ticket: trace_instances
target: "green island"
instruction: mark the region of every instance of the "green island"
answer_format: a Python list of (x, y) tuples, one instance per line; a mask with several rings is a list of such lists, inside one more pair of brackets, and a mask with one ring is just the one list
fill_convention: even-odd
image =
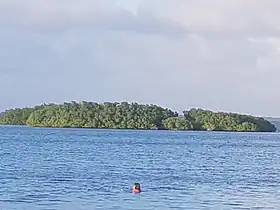
[(201, 109), (194, 109), (186, 110), (180, 115), (175, 111), (152, 104), (143, 104), (123, 102), (120, 103), (116, 102), (113, 103), (109, 102), (102, 103), (88, 102), (85, 101), (79, 102), (72, 101), (61, 104), (44, 104), (32, 107), (10, 109), (5, 111), (0, 114), (0, 124), (11, 125), (25, 125), (35, 127), (88, 128), (128, 129), (157, 130), (188, 130), (203, 131), (207, 130), (214, 131), (252, 132), (275, 132), (277, 127), (264, 118), (255, 116), (233, 113), (217, 112)]

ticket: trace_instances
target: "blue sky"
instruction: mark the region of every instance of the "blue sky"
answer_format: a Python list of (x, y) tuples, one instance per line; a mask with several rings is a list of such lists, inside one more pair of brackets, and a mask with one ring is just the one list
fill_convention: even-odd
[(279, 33), (280, 4), (279, 0), (226, 0), (175, 0), (59, 0), (27, 0), (23, 1), (13, 0), (1, 0), (0, 7), (0, 93), (1, 99), (0, 110), (13, 107), (30, 106), (46, 102), (59, 102), (75, 100), (85, 100), (101, 102), (108, 101), (133, 101), (141, 103), (153, 103), (179, 111), (193, 107), (270, 116), (280, 116), (279, 82), (280, 76), (280, 44)]

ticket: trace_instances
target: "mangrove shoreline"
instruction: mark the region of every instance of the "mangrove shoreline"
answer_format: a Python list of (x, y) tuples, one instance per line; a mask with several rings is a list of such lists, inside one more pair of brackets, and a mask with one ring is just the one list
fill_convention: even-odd
[(251, 115), (247, 115), (228, 112), (215, 112), (208, 110), (195, 108), (183, 111), (181, 115), (177, 112), (167, 108), (163, 108), (157, 105), (149, 104), (143, 104), (123, 102), (109, 102), (99, 103), (83, 101), (79, 103), (75, 101), (58, 104), (44, 104), (32, 107), (17, 108), (6, 110), (0, 114), (0, 124), (7, 125), (25, 125), (33, 127), (73, 128), (120, 129), (155, 130), (208, 131), (249, 132), (276, 132), (276, 126), (262, 117), (256, 117)]

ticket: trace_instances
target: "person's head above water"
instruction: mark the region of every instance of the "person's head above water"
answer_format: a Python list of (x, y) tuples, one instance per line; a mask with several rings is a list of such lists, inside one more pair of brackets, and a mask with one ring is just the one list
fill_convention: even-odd
[(134, 183), (133, 186), (132, 191), (135, 193), (140, 193), (141, 192), (141, 188), (139, 183)]

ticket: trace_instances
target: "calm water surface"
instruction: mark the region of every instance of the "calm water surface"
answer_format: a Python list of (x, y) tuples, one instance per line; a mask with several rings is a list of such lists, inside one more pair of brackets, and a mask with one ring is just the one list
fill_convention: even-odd
[[(146, 210), (157, 209), (161, 210), (172, 209), (280, 209), (280, 134), (274, 134), (191, 132), (155, 131), (95, 130), (79, 129), (55, 129), (1, 126), (0, 134), (0, 210), (62, 210), (125, 209), (129, 210), (133, 209)], [(134, 195), (129, 191), (134, 182), (141, 183), (143, 192), (139, 195)]]

